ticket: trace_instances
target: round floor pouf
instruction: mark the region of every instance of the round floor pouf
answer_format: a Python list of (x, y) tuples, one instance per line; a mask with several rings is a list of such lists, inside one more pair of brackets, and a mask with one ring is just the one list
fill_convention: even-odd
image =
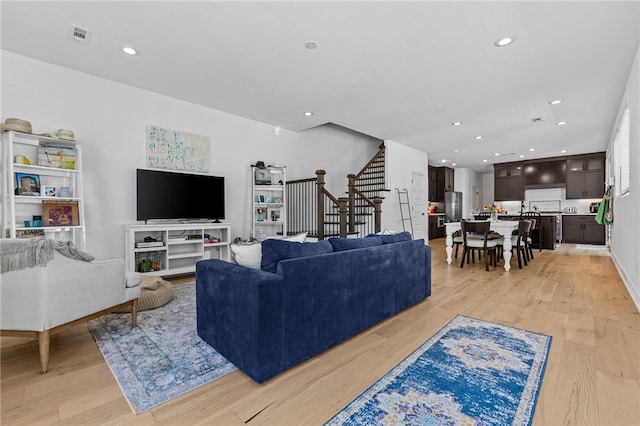
[[(138, 300), (138, 311), (143, 311), (153, 309), (164, 305), (170, 302), (175, 296), (173, 285), (169, 282), (157, 277), (144, 277), (141, 286), (141, 295)], [(128, 306), (116, 312), (125, 313), (131, 312), (131, 306)]]

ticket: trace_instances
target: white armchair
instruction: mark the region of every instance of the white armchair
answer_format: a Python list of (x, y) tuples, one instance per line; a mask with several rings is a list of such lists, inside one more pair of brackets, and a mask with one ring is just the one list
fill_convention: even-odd
[[(29, 267), (0, 274), (0, 333), (4, 336), (25, 336), (38, 338), (42, 372), (46, 373), (48, 369), (50, 335), (89, 320), (130, 305), (132, 312), (132, 326), (137, 326), (137, 300), (141, 292), (140, 286), (141, 278), (139, 274), (125, 273), (124, 259), (87, 262), (66, 257), (56, 251), (52, 260), (45, 266)], [(0, 244), (10, 240), (0, 240)]]

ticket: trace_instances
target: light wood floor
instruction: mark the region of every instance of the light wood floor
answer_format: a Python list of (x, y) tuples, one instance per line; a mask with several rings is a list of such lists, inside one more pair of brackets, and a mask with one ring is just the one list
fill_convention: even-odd
[(546, 371), (534, 418), (533, 425), (640, 425), (640, 315), (631, 300), (607, 252), (600, 250), (584, 250), (565, 244), (555, 251), (536, 252), (534, 261), (522, 271), (515, 266), (508, 274), (500, 267), (487, 272), (480, 263), (460, 269), (458, 264), (446, 265), (443, 239), (433, 241), (433, 295), (425, 301), (261, 385), (237, 371), (137, 416), (133, 415), (85, 324), (52, 336), (49, 374), (39, 373), (37, 342), (14, 338), (4, 338), (1, 351), (1, 425), (65, 424), (74, 425), (105, 424), (171, 424), (243, 425), (251, 419), (250, 425), (321, 425), (458, 314), (474, 317), (552, 335), (553, 341)]

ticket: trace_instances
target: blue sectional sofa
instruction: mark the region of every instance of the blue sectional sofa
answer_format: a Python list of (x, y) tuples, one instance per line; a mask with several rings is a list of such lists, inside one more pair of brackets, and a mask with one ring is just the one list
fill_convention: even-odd
[(199, 336), (255, 381), (262, 382), (291, 367), (337, 344), (408, 307), (421, 301), (431, 295), (431, 248), (422, 240), (412, 240), (408, 234), (373, 236), (355, 239), (333, 239), (312, 243), (302, 243), (277, 240), (262, 241), (262, 271), (219, 260), (198, 261), (196, 268), (197, 331)]

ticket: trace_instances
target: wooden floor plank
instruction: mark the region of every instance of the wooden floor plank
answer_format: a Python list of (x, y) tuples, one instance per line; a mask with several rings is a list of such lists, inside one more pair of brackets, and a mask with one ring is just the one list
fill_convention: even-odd
[[(537, 252), (529, 265), (519, 269), (516, 262), (510, 272), (505, 272), (501, 265), (486, 272), (482, 263), (460, 266), (458, 261), (447, 265), (443, 239), (432, 241), (433, 257), (432, 268), (433, 294), (429, 299), (262, 384), (257, 384), (241, 372), (236, 371), (137, 416), (132, 413), (87, 327), (81, 325), (54, 335), (49, 374), (40, 374), (37, 343), (24, 338), (6, 337), (1, 340), (0, 425), (65, 424), (119, 425), (186, 424), (242, 425), (251, 418), (250, 425), (322, 424), (413, 351), (457, 315), (465, 315), (551, 335), (553, 340), (544, 380), (533, 420), (533, 426), (564, 425), (637, 425), (640, 416), (640, 316), (606, 251), (580, 249), (566, 243), (554, 251)], [(194, 280), (188, 277), (173, 281), (176, 285)]]

